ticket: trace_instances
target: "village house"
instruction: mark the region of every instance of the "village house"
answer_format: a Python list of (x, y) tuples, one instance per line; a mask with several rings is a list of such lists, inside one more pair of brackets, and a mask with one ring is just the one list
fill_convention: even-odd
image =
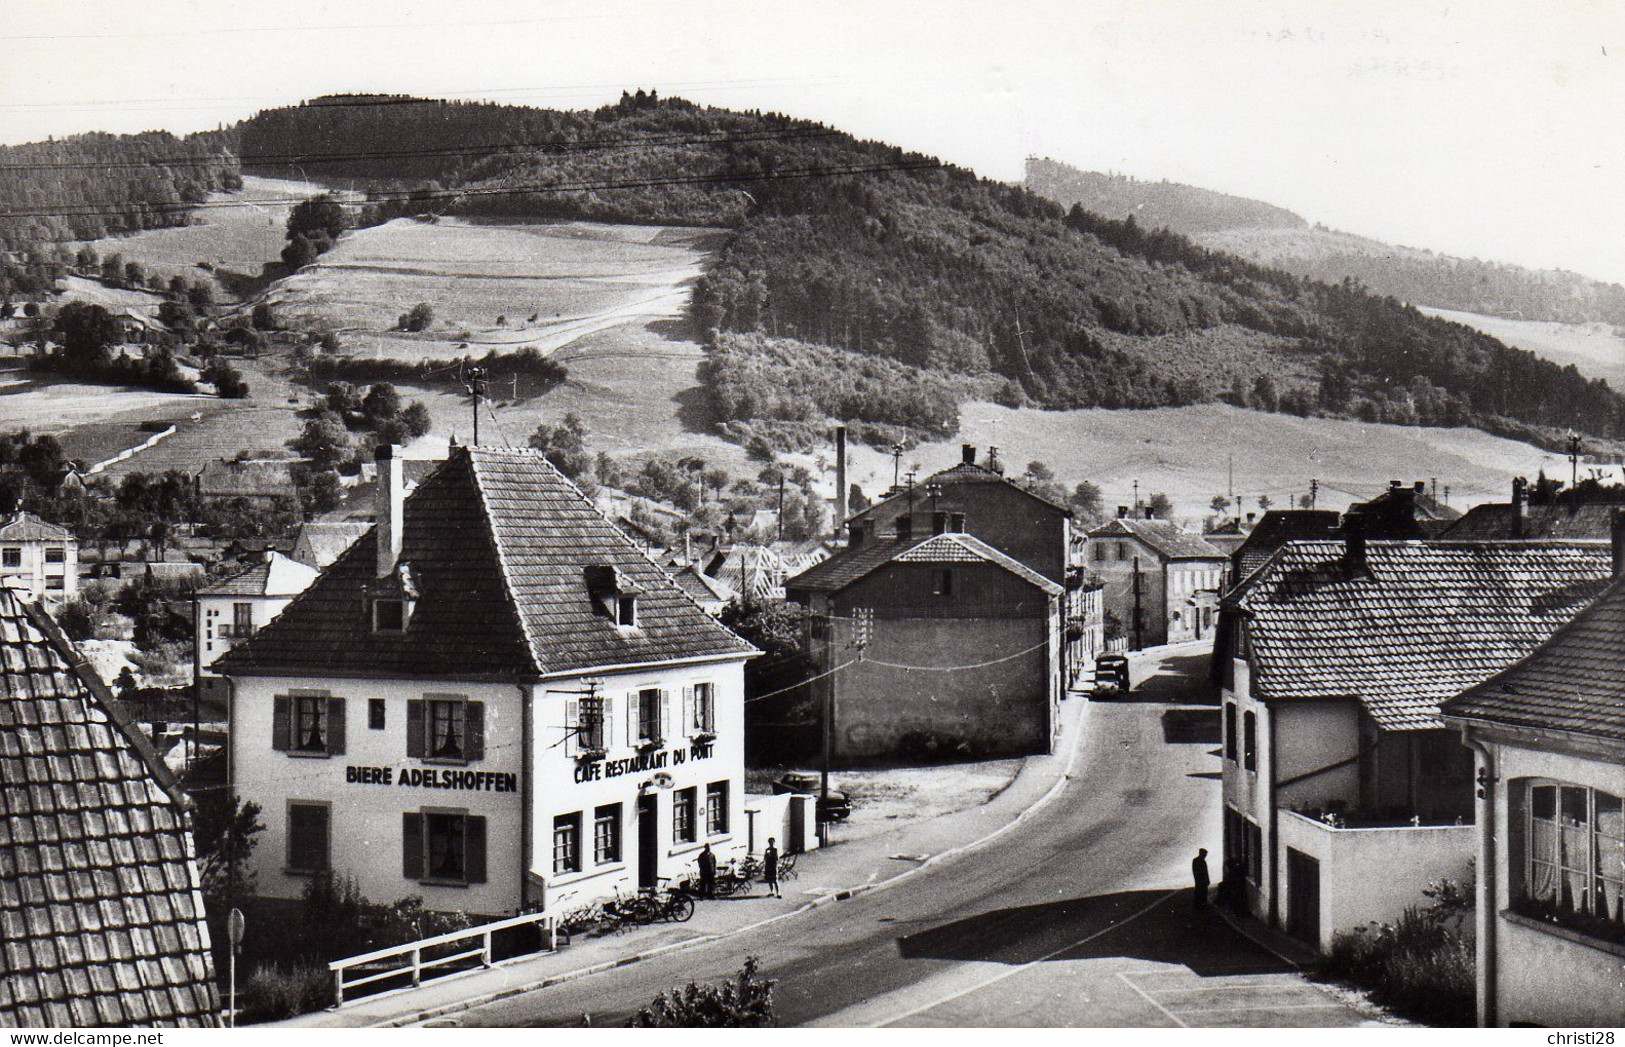
[(1005, 477), (991, 451), (986, 464), (977, 464), (975, 446), (963, 445), (961, 463), (928, 476), (924, 482), (897, 489), (870, 506), (850, 516), (846, 524), (849, 547), (890, 538), (906, 539), (951, 532), (971, 535), (1065, 589), (1064, 612), (1066, 632), (1060, 671), (1068, 682), (1103, 648), (1104, 611), (1099, 582), (1083, 564), (1083, 535), (1073, 528), (1071, 510)]
[(814, 704), (828, 713), (832, 756), (845, 764), (894, 758), (1000, 756), (1050, 752), (1055, 744), (1064, 685), (1061, 664), (1063, 587), (971, 534), (949, 530), (938, 534), (888, 536), (865, 540), (787, 581), (790, 598), (811, 611), (810, 656), (820, 680), (814, 686)]
[(669, 568), (671, 575), (676, 584), (707, 613), (719, 618), (723, 611), (737, 596), (735, 590), (719, 579), (706, 574), (693, 563), (685, 566)]
[(18, 511), (0, 524), (0, 582), (23, 588), (35, 598), (57, 603), (71, 599), (78, 594), (78, 546), (73, 533), (66, 528), (46, 521), (31, 513)]
[(1089, 569), (1104, 581), (1104, 611), (1116, 621), (1132, 650), (1207, 638), (1213, 634), (1220, 588), (1224, 584), (1227, 559), (1225, 553), (1166, 520), (1131, 517), (1126, 507), (1120, 507), (1118, 517), (1089, 531)]
[(1245, 877), (1250, 911), (1311, 945), (1326, 948), (1335, 934), (1398, 917), (1406, 906), (1425, 903), (1421, 891), (1433, 880), (1465, 877), (1473, 852), (1472, 757), (1440, 718), (1440, 703), (1528, 654), (1596, 596), (1609, 576), (1609, 550), (1593, 543), (1444, 543), (1365, 540), (1361, 513), (1350, 513), (1343, 540), (1289, 542), (1224, 600), (1225, 642), (1214, 651), (1222, 694), (1224, 849), (1226, 867)]
[(1335, 538), (1338, 531), (1340, 516), (1337, 512), (1328, 510), (1268, 510), (1256, 523), (1240, 544), (1230, 554), (1230, 568), (1224, 589), (1234, 587), (1269, 560), (1280, 547), (1291, 541)]
[(293, 560), (319, 571), (329, 566), (358, 539), (370, 529), (371, 523), (363, 521), (308, 521), (301, 525), (295, 539), (290, 555)]
[(1510, 501), (1503, 503), (1485, 503), (1472, 508), (1440, 535), (1447, 540), (1483, 541), (1487, 540), (1582, 539), (1609, 540), (1616, 504), (1568, 499), (1531, 504), (1529, 485), (1523, 477), (1513, 479)]
[(701, 610), (570, 482), (534, 450), (460, 447), (405, 500), (398, 452), (380, 447), (377, 523), (281, 614), (214, 664), (231, 682), (231, 779), (238, 794), (260, 805), (267, 830), (255, 854), (260, 893), (292, 900), (324, 869), (354, 877), (362, 895), (382, 902), (419, 894), (430, 909), (492, 915), (571, 906), (687, 872), (705, 843), (725, 857), (747, 847), (743, 768), (743, 666), (757, 652)]
[(0, 586), (0, 1027), (217, 1027), (219, 1009), (193, 841), (187, 823), (188, 800), (102, 683), (44, 610), (13, 587)]
[(216, 582), (198, 589), (194, 594), (195, 662), (197, 685), (203, 698), (223, 698), (223, 680), (211, 670), (214, 662), (236, 644), (245, 640), (274, 618), (319, 575), (317, 570), (274, 551), (269, 551), (261, 561)]
[(1616, 578), (1601, 598), (1525, 659), (1444, 704), (1444, 716), (1476, 756), (1478, 858), (1477, 935), (1479, 1024), (1491, 1026), (1625, 1027), (1625, 695), (1625, 581)]

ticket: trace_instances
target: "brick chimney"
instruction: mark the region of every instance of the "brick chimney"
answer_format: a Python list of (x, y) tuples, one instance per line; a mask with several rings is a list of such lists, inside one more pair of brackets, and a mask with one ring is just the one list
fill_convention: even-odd
[(1152, 506), (1146, 505), (1144, 508), (1144, 513), (1145, 519), (1150, 520), (1155, 519), (1154, 511)]
[(1413, 489), (1416, 496), (1424, 496), (1426, 493), (1426, 481), (1418, 480), (1413, 483)]
[(1345, 577), (1352, 578), (1362, 574), (1369, 574), (1367, 555), (1367, 520), (1362, 512), (1349, 512), (1343, 517), (1344, 547), (1342, 562)]
[(378, 445), (375, 453), (377, 466), (375, 514), (375, 534), (377, 558), (377, 576), (382, 579), (394, 573), (401, 550), (403, 535), (404, 478), (401, 460), (398, 456), (398, 449), (391, 445)]
[(962, 444), (962, 463), (968, 465), (974, 465), (976, 460), (976, 449), (973, 444)]
[(1512, 482), (1511, 504), (1513, 537), (1518, 538), (1524, 537), (1527, 517), (1527, 489), (1528, 483), (1525, 477), (1515, 477)]
[(1129, 507), (1121, 505), (1117, 507), (1117, 518), (1121, 519), (1125, 519), (1129, 517)]
[(1611, 525), (1612, 575), (1617, 578), (1625, 573), (1625, 511), (1617, 508), (1612, 511)]

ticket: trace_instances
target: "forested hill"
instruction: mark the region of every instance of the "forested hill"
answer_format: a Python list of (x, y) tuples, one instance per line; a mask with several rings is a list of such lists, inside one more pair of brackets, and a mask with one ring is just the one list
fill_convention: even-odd
[(1168, 181), (1141, 181), (1128, 176), (1086, 171), (1046, 158), (1027, 158), (1025, 186), (1041, 196), (1067, 206), (1081, 205), (1084, 209), (1111, 218), (1126, 218), (1133, 214), (1139, 224), (1148, 228), (1168, 228), (1186, 235), (1241, 229), (1306, 229), (1308, 222), (1289, 210), (1255, 200)]
[(1177, 183), (1146, 181), (1082, 170), (1053, 160), (1032, 158), (1027, 161), (1025, 187), (1067, 208), (1075, 205), (1110, 218), (1134, 217), (1143, 228), (1165, 228), (1195, 238), (1203, 245), (1308, 279), (1336, 283), (1352, 278), (1373, 291), (1419, 305), (1512, 318), (1560, 322), (1625, 324), (1625, 288), (1562, 270), (1533, 270), (1511, 264), (1460, 258), (1404, 247), (1308, 224), (1299, 215), (1273, 205)]
[(187, 224), (189, 208), (214, 191), (236, 189), (241, 185), (236, 158), (228, 148), (230, 136), (219, 133), (200, 134), (181, 139), (162, 131), (134, 135), (86, 134), (45, 142), (0, 147), (0, 249), (20, 252), (54, 242), (97, 238), (117, 233)]

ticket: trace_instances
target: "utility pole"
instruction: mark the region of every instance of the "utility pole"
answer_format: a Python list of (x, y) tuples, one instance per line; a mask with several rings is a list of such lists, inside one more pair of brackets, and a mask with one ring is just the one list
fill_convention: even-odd
[(465, 387), (472, 398), (473, 406), (473, 446), (479, 446), (479, 413), (481, 402), (485, 389), (484, 383), (485, 373), (484, 369), (478, 366), (472, 366), (467, 368), (464, 375)]
[(1571, 430), (1568, 435), (1567, 444), (1568, 457), (1571, 464), (1571, 491), (1577, 486), (1577, 466), (1582, 450), (1582, 443), (1581, 438), (1578, 434)]
[(779, 475), (777, 522), (777, 540), (783, 542), (783, 525), (785, 494), (785, 477), (782, 470)]
[(1034, 377), (1024, 339), (1024, 332), (1019, 312), (1016, 312), (1016, 333), (1018, 340), (1018, 346), (1023, 357), (1024, 367), (1031, 381)]
[(894, 460), (894, 476), (892, 488), (895, 490), (899, 484), (900, 480), (900, 461), (904, 451), (903, 444), (899, 443), (894, 445), (890, 452)]
[(1137, 479), (1133, 481), (1132, 516), (1138, 516), (1140, 506), (1140, 502), (1138, 494), (1138, 488), (1139, 484)]
[(1313, 510), (1316, 506), (1318, 494), (1318, 489), (1319, 483), (1317, 478), (1311, 478), (1310, 485), (1310, 509)]
[(1233, 452), (1228, 455), (1228, 497), (1232, 504), (1236, 504), (1236, 499), (1234, 485), (1234, 457)]

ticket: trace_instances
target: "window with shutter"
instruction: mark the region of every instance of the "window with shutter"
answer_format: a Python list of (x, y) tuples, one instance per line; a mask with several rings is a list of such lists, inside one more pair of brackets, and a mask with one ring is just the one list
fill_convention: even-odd
[(305, 875), (320, 872), (330, 867), (330, 807), (325, 803), (289, 801), (288, 806), (286, 872)]
[(553, 835), (553, 872), (557, 875), (579, 872), (581, 868), (580, 851), (581, 816), (579, 812), (573, 814), (556, 816), (554, 820)]
[(485, 759), (485, 725), (484, 702), (469, 701), (464, 704), (465, 725), (467, 740), (467, 760), (474, 761)]
[(419, 880), (423, 878), (424, 872), (423, 815), (413, 812), (403, 813), (403, 876), (408, 879)]
[(327, 698), (328, 736), (327, 754), (332, 755), (343, 755), (347, 750), (347, 737), (346, 700), (342, 698)]
[(564, 704), (564, 737), (565, 755), (570, 758), (577, 757), (585, 746), (579, 700), (567, 699)]
[(466, 883), (467, 836), (466, 815), (459, 813), (424, 811), (423, 816), (424, 842), (424, 866), (427, 879), (447, 883)]
[(274, 751), (288, 751), (291, 746), (291, 699), (287, 696), (279, 695), (274, 698), (272, 731), (273, 735), (272, 743)]
[(465, 838), (465, 881), (471, 884), (487, 882), (486, 857), (486, 818), (479, 816), (464, 816)]
[(423, 758), (426, 751), (426, 702), (422, 700), (408, 700), (407, 705), (407, 757), (412, 758)]
[(695, 686), (687, 685), (682, 688), (681, 695), (681, 732), (692, 736), (698, 729), (698, 724), (695, 713)]
[(320, 694), (296, 694), (289, 696), (278, 696), (273, 712), (273, 747), (306, 756), (326, 756), (344, 752), (344, 701)]

